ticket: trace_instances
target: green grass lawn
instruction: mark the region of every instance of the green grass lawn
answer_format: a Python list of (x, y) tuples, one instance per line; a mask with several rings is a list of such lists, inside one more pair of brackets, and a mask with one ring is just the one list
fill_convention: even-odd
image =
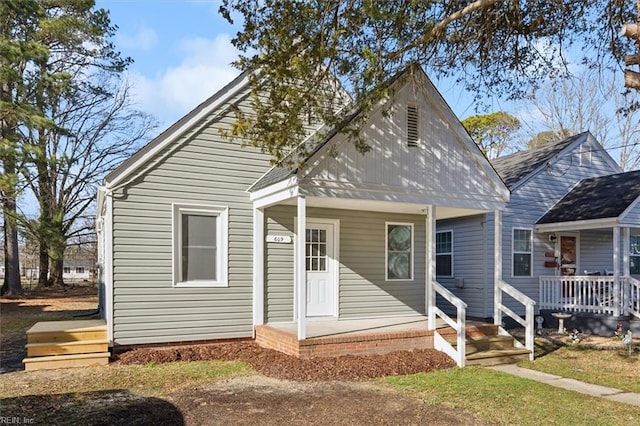
[(508, 425), (539, 425), (543, 424), (570, 425), (619, 425), (640, 424), (640, 407), (626, 405), (557, 388), (534, 381), (479, 367), (466, 367), (464, 368), (425, 374), (384, 378), (384, 381), (398, 388), (417, 393), (427, 403), (433, 405), (443, 405), (472, 412), (480, 419), (493, 423)]
[(585, 382), (621, 389), (632, 392), (640, 393), (640, 354), (637, 349), (630, 355), (627, 349), (616, 349), (604, 350), (590, 349), (579, 346), (563, 346), (538, 355), (534, 361), (520, 361), (519, 366)]

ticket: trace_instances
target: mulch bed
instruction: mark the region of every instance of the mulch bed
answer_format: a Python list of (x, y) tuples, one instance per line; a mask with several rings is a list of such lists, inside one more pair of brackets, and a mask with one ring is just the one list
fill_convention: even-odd
[(360, 356), (343, 356), (328, 358), (299, 359), (274, 350), (262, 348), (252, 342), (236, 342), (232, 343), (208, 344), (159, 348), (144, 348), (136, 349), (120, 354), (116, 361), (121, 364), (135, 364), (162, 363), (180, 361), (207, 361), (214, 360), (247, 362), (256, 371), (266, 376), (284, 380), (305, 381), (330, 380), (353, 380), (396, 375), (412, 374), (452, 368), (456, 366), (455, 362), (444, 353), (431, 349), (394, 352), (382, 355)]

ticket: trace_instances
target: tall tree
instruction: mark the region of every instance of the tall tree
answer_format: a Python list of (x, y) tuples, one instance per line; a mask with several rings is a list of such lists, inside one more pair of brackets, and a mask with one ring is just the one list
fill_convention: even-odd
[[(29, 166), (22, 169), (26, 180), (39, 201), (41, 212), (37, 226), (31, 230), (46, 247), (48, 258), (51, 262), (47, 285), (63, 285), (63, 265), (65, 249), (69, 240), (85, 240), (87, 233), (93, 234), (92, 221), (88, 220), (92, 213), (91, 207), (95, 201), (96, 189), (103, 176), (116, 165), (133, 154), (143, 140), (148, 139), (149, 134), (155, 127), (155, 122), (147, 115), (132, 108), (129, 86), (120, 82), (116, 74), (101, 72), (84, 81), (82, 90), (75, 90), (72, 97), (61, 97), (56, 100), (51, 118), (56, 128), (30, 134), (28, 140), (33, 148), (27, 157)], [(41, 269), (46, 260), (40, 258)]]
[(0, 164), (2, 171), (0, 178), (0, 194), (2, 198), (2, 211), (4, 228), (5, 278), (2, 288), (4, 294), (21, 294), (20, 270), (18, 240), (18, 219), (17, 203), (19, 194), (18, 183), (18, 172), (21, 165), (22, 148), (19, 131), (20, 127), (28, 123), (42, 122), (47, 121), (36, 112), (29, 101), (31, 65), (42, 57), (46, 49), (33, 39), (37, 24), (42, 16), (42, 9), (36, 0), (15, 1), (10, 0), (0, 2)]
[[(117, 81), (121, 73), (132, 60), (121, 57), (110, 40), (116, 29), (110, 22), (107, 10), (96, 9), (93, 0), (9, 0), (0, 4), (3, 20), (7, 23), (2, 41), (3, 54), (2, 73), (10, 77), (7, 100), (16, 112), (3, 120), (11, 130), (11, 137), (3, 138), (14, 142), (2, 144), (12, 148), (2, 161), (9, 184), (2, 187), (15, 188), (18, 177), (22, 174), (38, 199), (40, 215), (37, 227), (30, 230), (36, 234), (40, 243), (40, 284), (46, 280), (49, 259), (53, 260), (54, 270), (50, 275), (53, 283), (62, 283), (62, 264), (66, 239), (74, 229), (74, 223), (85, 212), (91, 192), (88, 188), (108, 166), (129, 153), (130, 147), (149, 130), (149, 118), (132, 110), (129, 103), (128, 90)], [(121, 131), (125, 125), (122, 120), (129, 120), (127, 135)], [(17, 197), (4, 196), (3, 200), (6, 205)], [(5, 224), (13, 216), (5, 214)]]
[(499, 111), (493, 113), (476, 115), (468, 117), (461, 122), (487, 157), (491, 159), (495, 158), (501, 155), (509, 148), (509, 144), (513, 141), (513, 136), (521, 127), (520, 121), (515, 117), (503, 111)]
[[(219, 12), (230, 21), (236, 13), (243, 18), (243, 28), (232, 42), (243, 54), (237, 64), (241, 70), (254, 70), (250, 77), (256, 114), (251, 117), (240, 112), (231, 136), (248, 138), (249, 142), (272, 154), (276, 161), (284, 159), (304, 138), (304, 120), (298, 118), (310, 113), (331, 124), (340, 124), (352, 111), (346, 108), (336, 115), (334, 107), (347, 91), (361, 110), (370, 109), (388, 94), (388, 87), (382, 84), (412, 63), (429, 65), (430, 72), (442, 76), (455, 76), (466, 88), (480, 96), (487, 92), (514, 97), (524, 96), (530, 86), (566, 68), (565, 52), (571, 47), (582, 47), (587, 62), (594, 62), (601, 66), (611, 64), (611, 59), (618, 60), (630, 42), (620, 36), (620, 24), (636, 17), (635, 4), (622, 0), (563, 0), (541, 1), (487, 0), (463, 1), (437, 0), (298, 0), (283, 2), (276, 0), (224, 0)], [(367, 150), (366, 142), (353, 137), (361, 150)]]
[(527, 98), (527, 103), (523, 114), (527, 116), (525, 123), (531, 138), (528, 145), (557, 140), (589, 130), (619, 163), (623, 170), (631, 170), (640, 166), (640, 149), (637, 144), (637, 138), (640, 131), (640, 112), (637, 107), (640, 97), (636, 91), (623, 91), (619, 75), (617, 78), (603, 77), (599, 70), (587, 69), (548, 82), (535, 90)]

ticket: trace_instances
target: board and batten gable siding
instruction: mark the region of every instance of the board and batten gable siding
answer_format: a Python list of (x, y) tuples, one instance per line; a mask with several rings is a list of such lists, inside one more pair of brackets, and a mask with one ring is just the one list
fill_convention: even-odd
[[(487, 316), (487, 294), (492, 296), (493, 278), (493, 230), (489, 228), (485, 214), (437, 221), (437, 232), (444, 231), (453, 231), (453, 277), (436, 277), (437, 281), (467, 303), (467, 316), (483, 318)], [(456, 309), (447, 303), (440, 305), (445, 311), (454, 313)], [(463, 279), (463, 288), (457, 287), (455, 282), (459, 279)]]
[[(514, 228), (533, 229), (537, 220), (562, 198), (582, 179), (607, 175), (618, 172), (611, 164), (596, 144), (587, 139), (584, 146), (592, 152), (590, 164), (580, 164), (578, 160), (578, 146), (571, 151), (563, 154), (551, 167), (539, 172), (512, 191), (511, 198), (503, 215), (503, 280), (512, 285), (537, 302), (539, 298), (539, 276), (556, 275), (556, 269), (545, 267), (545, 252), (554, 252), (555, 244), (549, 241), (549, 234), (533, 232), (532, 277), (514, 277), (512, 269), (512, 233)], [(524, 308), (518, 303), (512, 303), (506, 302), (507, 306), (520, 314), (524, 314)], [(489, 312), (492, 312), (493, 306), (492, 300)]]
[[(313, 165), (300, 184), (309, 195), (394, 201), (401, 199), (422, 204), (427, 198), (432, 204), (481, 208), (484, 201), (503, 202), (508, 195), (491, 169), (479, 163), (485, 161), (472, 142), (455, 117), (433, 100), (437, 93), (430, 93), (431, 86), (427, 85), (423, 91), (408, 83), (396, 92), (390, 102), (374, 111), (363, 127), (362, 136), (371, 149), (362, 155), (344, 135), (337, 135), (332, 143), (338, 148), (338, 156), (325, 155), (317, 165)], [(418, 147), (407, 147), (407, 105), (418, 106)]]
[[(243, 148), (237, 143), (222, 139), (218, 128), (229, 126), (234, 117), (228, 112), (194, 132), (187, 132), (178, 143), (178, 149), (170, 146), (156, 156), (157, 164), (123, 188), (114, 193), (113, 210), (113, 278), (114, 344), (120, 345), (252, 337), (252, 239), (253, 219), (252, 206), (246, 189), (269, 169), (269, 157), (252, 148)], [(172, 203), (228, 207), (228, 287), (208, 287), (190, 288), (173, 286), (172, 261)]]
[[(425, 279), (424, 270), (425, 248), (425, 216), (308, 207), (307, 218), (339, 219), (339, 317), (344, 319), (421, 314), (425, 314)], [(266, 243), (265, 250), (265, 313), (267, 323), (288, 322), (293, 321), (293, 244)], [(402, 281), (385, 281), (386, 258), (385, 243), (386, 222), (412, 223), (414, 227), (414, 275), (412, 280)], [(289, 206), (274, 206), (265, 210), (266, 229), (267, 235), (293, 235), (296, 208)]]

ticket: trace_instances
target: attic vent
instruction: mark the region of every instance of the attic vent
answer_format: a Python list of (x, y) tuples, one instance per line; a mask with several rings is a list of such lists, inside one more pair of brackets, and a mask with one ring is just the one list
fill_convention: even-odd
[(418, 120), (419, 116), (418, 107), (414, 105), (408, 105), (407, 108), (407, 147), (418, 147), (419, 143)]

